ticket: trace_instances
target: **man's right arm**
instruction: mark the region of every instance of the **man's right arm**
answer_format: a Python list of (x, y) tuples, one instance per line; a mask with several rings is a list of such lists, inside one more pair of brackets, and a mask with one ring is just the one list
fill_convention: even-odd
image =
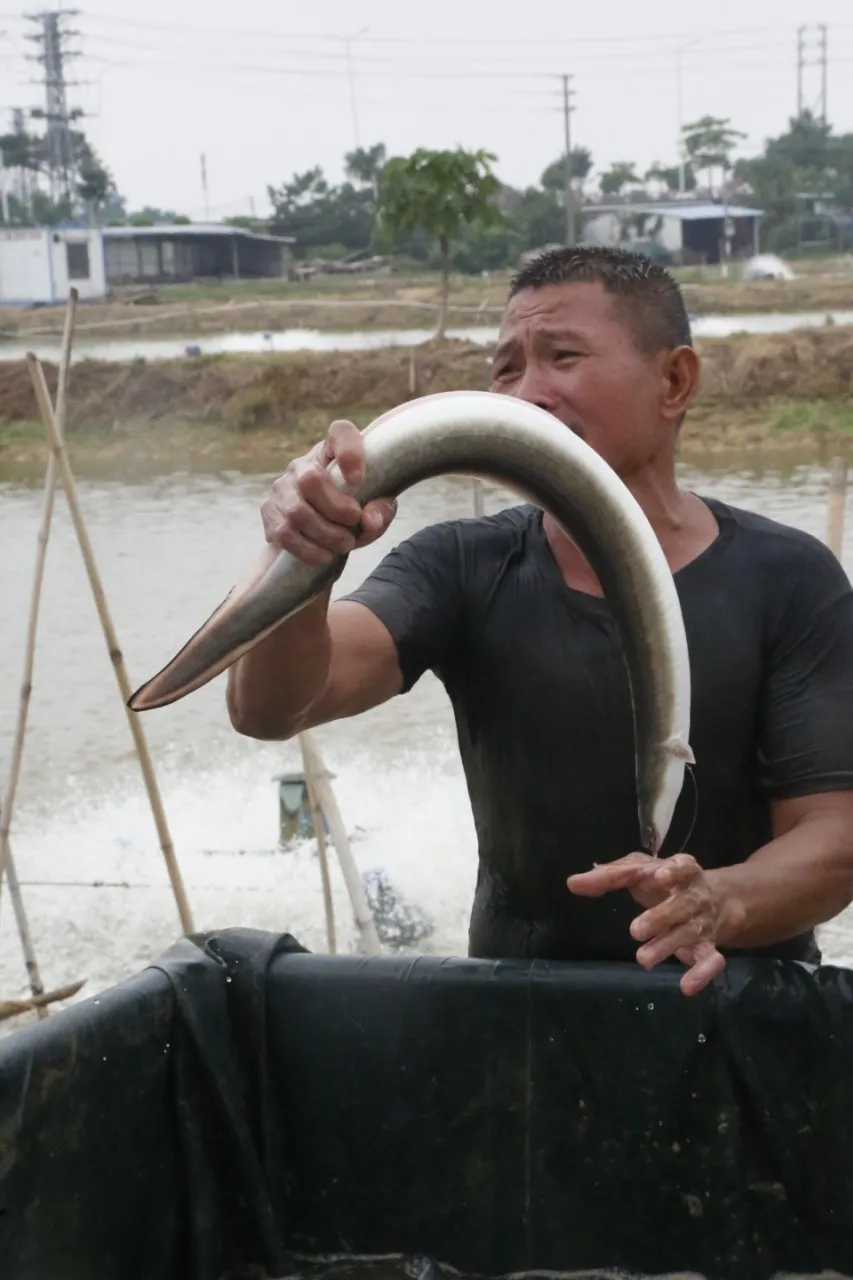
[[(395, 642), (383, 623), (365, 606), (347, 600), (330, 604), (330, 590), (280, 625), (229, 669), (226, 701), (231, 724), (241, 734), (262, 739), (286, 739), (305, 728), (367, 710), (400, 692), (403, 682)], [(305, 457), (295, 460), (275, 483), (261, 511), (270, 557), (283, 548), (306, 564), (327, 565), (336, 553), (348, 553), (377, 539), (387, 529), (396, 511), (396, 502), (380, 499), (361, 508), (355, 500), (339, 491), (328, 476), (329, 462), (336, 461), (348, 483), (359, 484), (364, 472), (364, 446), (358, 429), (350, 422), (334, 422), (324, 441)]]
[(238, 661), (228, 673), (227, 704), (231, 723), (238, 732), (259, 739), (284, 740), (307, 728), (367, 711), (401, 692), (403, 681), (395, 642), (381, 621), (366, 607), (350, 600), (329, 604), (328, 592), (285, 622)]

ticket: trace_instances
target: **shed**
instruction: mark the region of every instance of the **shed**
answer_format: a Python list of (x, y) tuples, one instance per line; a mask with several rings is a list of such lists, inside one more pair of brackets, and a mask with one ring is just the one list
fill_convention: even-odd
[(0, 303), (30, 305), (61, 303), (67, 299), (70, 287), (75, 286), (82, 301), (102, 299), (107, 293), (103, 245), (100, 230), (82, 227), (78, 228), (8, 227), (0, 230)]
[(681, 263), (719, 263), (723, 257), (723, 244), (728, 236), (731, 256), (735, 258), (751, 256), (759, 252), (759, 225), (763, 210), (731, 202), (705, 201), (652, 201), (644, 202), (615, 202), (585, 206), (583, 239), (590, 244), (615, 245), (640, 240), (654, 243)]
[(293, 238), (260, 234), (241, 228), (221, 224), (171, 225), (107, 227), (103, 229), (107, 280), (111, 284), (188, 282), (200, 278), (266, 278), (287, 277), (290, 273)]

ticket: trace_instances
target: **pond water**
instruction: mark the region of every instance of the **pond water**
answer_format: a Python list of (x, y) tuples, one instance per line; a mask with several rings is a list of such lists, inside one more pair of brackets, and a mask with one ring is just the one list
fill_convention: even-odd
[[(94, 359), (113, 361), (129, 361), (135, 359), (168, 359), (186, 356), (189, 348), (202, 355), (319, 351), (353, 351), (395, 346), (417, 346), (434, 337), (434, 329), (408, 329), (343, 332), (298, 328), (275, 331), (233, 332), (200, 336), (94, 338), (81, 327), (75, 339), (73, 360)], [(839, 310), (834, 312), (764, 313), (696, 317), (691, 321), (695, 338), (723, 337), (739, 332), (765, 334), (785, 332), (798, 328), (823, 326), (828, 322), (839, 325), (853, 324), (853, 310)], [(30, 339), (0, 341), (0, 360), (21, 360), (31, 349), (43, 360), (57, 362), (60, 354), (59, 338), (36, 336)], [(470, 326), (448, 329), (448, 337), (489, 345), (497, 341), (497, 326)]]
[[(44, 977), (50, 987), (87, 977), (83, 996), (140, 968), (172, 942), (180, 930), (125, 717), (63, 497), (59, 494), (48, 556), (29, 731), (12, 841)], [(183, 701), (141, 718), (155, 761), (170, 827), (198, 929), (241, 925), (291, 931), (310, 949), (325, 949), (320, 875), (311, 846), (279, 851), (277, 774), (302, 767), (297, 743), (259, 743), (236, 736), (225, 717), (222, 677)], [(433, 927), (419, 945), (426, 950), (464, 954), (476, 866), (474, 834), (449, 705), (439, 682), (427, 674), (412, 692), (366, 715), (319, 729), (315, 737), (335, 777), (334, 785), (360, 869), (385, 875), (402, 902), (414, 905)], [(250, 565), (261, 547), (258, 508), (272, 475), (223, 472), (156, 476), (134, 482), (108, 478), (80, 480), (80, 496), (131, 681), (135, 688), (175, 652)], [(5, 778), (19, 689), (27, 611), (42, 499), (40, 487), (0, 482), (0, 777)], [(697, 491), (758, 510), (824, 536), (827, 471), (815, 463), (768, 468), (728, 464), (704, 468), (681, 466), (682, 478)], [(425, 524), (472, 513), (471, 482), (446, 476), (415, 487), (402, 496), (398, 519), (382, 541), (351, 556), (337, 591), (355, 586), (392, 544)], [(0, 990), (5, 998), (23, 990), (23, 970), (5, 892), (0, 915)], [(822, 931), (826, 957), (853, 961), (853, 924), (844, 915)], [(333, 866), (334, 901), (342, 950), (355, 944), (343, 878)], [(505, 491), (486, 485), (487, 512), (516, 500)], [(853, 530), (848, 531), (846, 558), (853, 564)]]

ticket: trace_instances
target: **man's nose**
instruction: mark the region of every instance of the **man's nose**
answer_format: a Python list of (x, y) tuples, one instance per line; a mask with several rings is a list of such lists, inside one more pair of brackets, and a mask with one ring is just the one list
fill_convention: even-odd
[(515, 397), (533, 404), (540, 408), (552, 413), (556, 410), (559, 400), (552, 379), (549, 375), (548, 371), (536, 365), (528, 364), (525, 368), (524, 374), (513, 387), (512, 393)]

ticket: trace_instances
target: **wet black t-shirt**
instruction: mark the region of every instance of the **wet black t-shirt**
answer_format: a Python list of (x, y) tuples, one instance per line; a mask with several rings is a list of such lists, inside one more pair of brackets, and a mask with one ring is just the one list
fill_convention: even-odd
[[(430, 668), (443, 681), (452, 702), (479, 846), (479, 866), (469, 934), (469, 954), (487, 958), (632, 959), (636, 951), (628, 926), (640, 909), (626, 891), (591, 900), (569, 894), (566, 877), (640, 848), (630, 690), (619, 634), (606, 600), (567, 587), (547, 542), (540, 509), (526, 504), (483, 519), (450, 521), (426, 529), (394, 548), (351, 598), (369, 607), (395, 638), (406, 691)], [(688, 849), (706, 869), (739, 863), (771, 838), (769, 803), (774, 798), (853, 788), (853, 589), (834, 556), (815, 538), (766, 518), (705, 498), (719, 523), (719, 535), (706, 551), (674, 575), (688, 638), (692, 686), (690, 741), (696, 758), (695, 785), (686, 778), (662, 854)], [(813, 934), (770, 948), (773, 955), (818, 960)]]

